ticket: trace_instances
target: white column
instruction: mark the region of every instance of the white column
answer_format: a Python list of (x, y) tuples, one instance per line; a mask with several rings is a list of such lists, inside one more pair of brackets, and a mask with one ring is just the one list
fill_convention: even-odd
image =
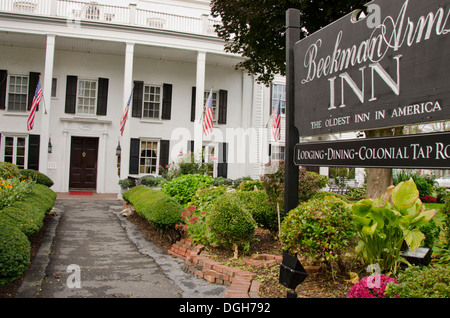
[[(131, 108), (130, 108), (127, 121), (125, 127), (124, 132), (122, 137), (120, 134), (120, 130), (117, 131), (117, 135), (120, 136), (121, 154), (120, 179), (124, 179), (128, 177), (129, 173), (130, 142), (131, 134)], [(124, 110), (126, 106), (130, 96), (133, 85), (133, 70), (134, 48), (134, 43), (127, 43), (126, 46), (125, 56), (124, 75), (124, 84), (122, 105)], [(120, 123), (120, 118), (118, 120)]]
[(206, 52), (200, 52), (199, 50), (197, 57), (197, 63), (196, 86), (196, 107), (194, 127), (194, 150), (195, 154), (201, 154), (202, 146), (203, 135), (202, 126), (202, 116), (204, 105), (205, 78), (206, 60)]
[(50, 124), (51, 102), (51, 97), (53, 72), (55, 45), (55, 35), (47, 35), (47, 41), (45, 62), (44, 77), (41, 76), (41, 83), (43, 91), (43, 102), (40, 103), (39, 107), (39, 111), (41, 115), (40, 149), (39, 169), (42, 173), (47, 174), (48, 162), (48, 145), (50, 134)]

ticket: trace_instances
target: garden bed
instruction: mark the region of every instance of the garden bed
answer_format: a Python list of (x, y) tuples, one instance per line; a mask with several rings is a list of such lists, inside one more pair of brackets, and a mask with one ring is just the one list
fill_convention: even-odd
[[(261, 298), (285, 298), (288, 290), (278, 282), (279, 276), (279, 266), (275, 265), (267, 267), (259, 267), (249, 265), (243, 261), (243, 258), (255, 254), (263, 254), (282, 255), (281, 243), (272, 236), (269, 231), (258, 228), (255, 235), (258, 240), (251, 243), (249, 251), (244, 253), (236, 260), (230, 261), (233, 256), (233, 252), (231, 249), (215, 248), (209, 248), (208, 251), (211, 259), (229, 266), (246, 270), (256, 274), (256, 279), (262, 283), (259, 292)], [(296, 291), (299, 298), (346, 298), (352, 284), (345, 281), (348, 277), (339, 277), (333, 278), (326, 273), (320, 272), (315, 274), (311, 274), (304, 282), (297, 287)], [(169, 237), (162, 234), (144, 219), (135, 213), (127, 218), (139, 227), (140, 230), (145, 234), (147, 238), (166, 251), (170, 249), (173, 243)]]

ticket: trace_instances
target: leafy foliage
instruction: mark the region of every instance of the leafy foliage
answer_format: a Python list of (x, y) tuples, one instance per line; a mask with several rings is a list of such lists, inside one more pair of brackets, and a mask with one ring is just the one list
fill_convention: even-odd
[(192, 198), (197, 190), (209, 186), (213, 184), (213, 178), (205, 175), (192, 174), (190, 175), (183, 175), (179, 177), (173, 179), (163, 184), (161, 188), (162, 192), (172, 197), (181, 204), (184, 205), (188, 203)]
[(407, 268), (398, 274), (398, 284), (388, 284), (385, 293), (388, 297), (403, 298), (450, 298), (450, 264), (441, 264), (443, 265), (421, 267), (413, 266)]
[(232, 244), (236, 247), (239, 245), (244, 245), (244, 247), (248, 247), (256, 228), (256, 223), (249, 211), (243, 208), (239, 199), (231, 194), (226, 193), (220, 199), (215, 202), (207, 219), (207, 224), (218, 243), (225, 246)]
[(17, 228), (9, 224), (3, 223), (0, 222), (0, 286), (10, 283), (17, 279), (27, 271), (30, 261), (30, 252), (31, 248), (30, 243), (25, 234)]
[(271, 83), (275, 74), (285, 75), (285, 17), (287, 8), (298, 8), (301, 12), (301, 27), (304, 35), (316, 31), (366, 3), (366, 0), (339, 0), (330, 2), (329, 0), (267, 0), (263, 1), (245, 0), (234, 1), (226, 0), (211, 0), (211, 12), (214, 17), (221, 16), (222, 24), (215, 27), (218, 34), (226, 43), (225, 48), (227, 52), (236, 53), (241, 55), (247, 59), (235, 67), (245, 69), (251, 74), (257, 75), (257, 80), (266, 84)]
[[(267, 174), (261, 177), (262, 184), (268, 196), (269, 202), (276, 212), (277, 204), (282, 212), (284, 209), (284, 184), (285, 166), (284, 161), (280, 161), (278, 169), (274, 174)], [(328, 177), (312, 172), (306, 170), (302, 168), (299, 172), (299, 202), (303, 202), (308, 200), (318, 191), (327, 185), (328, 181)]]
[(17, 166), (11, 163), (5, 162), (0, 162), (0, 179), (4, 179), (5, 180), (13, 178), (17, 178), (20, 177), (20, 171)]
[(21, 169), (20, 171), (21, 179), (24, 180), (31, 180), (37, 183), (37, 184), (41, 184), (46, 186), (49, 187), (53, 186), (54, 182), (46, 175), (38, 171), (31, 169)]
[(280, 239), (283, 244), (283, 248), (291, 254), (299, 253), (319, 262), (323, 262), (330, 267), (334, 261), (343, 269), (343, 256), (344, 252), (354, 237), (350, 207), (347, 203), (333, 196), (327, 196), (321, 199), (314, 199), (302, 203), (288, 214), (283, 221), (281, 227)]
[(404, 240), (412, 251), (419, 246), (425, 237), (419, 228), (433, 218), (436, 213), (436, 210), (427, 210), (419, 198), (419, 192), (413, 180), (411, 179), (396, 186), (392, 186), (388, 188), (383, 196), (375, 199), (368, 199), (360, 201), (352, 206), (352, 211), (358, 234), (360, 240), (357, 247), (357, 251), (366, 265), (374, 264), (378, 264), (382, 272), (389, 273), (396, 273), (398, 269), (399, 264), (402, 260), (399, 254)]

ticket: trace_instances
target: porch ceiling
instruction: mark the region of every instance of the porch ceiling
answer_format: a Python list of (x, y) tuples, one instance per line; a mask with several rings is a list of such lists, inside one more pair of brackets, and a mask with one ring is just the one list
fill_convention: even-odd
[[(56, 36), (56, 50), (82, 52), (86, 53), (125, 56), (125, 43), (108, 41)], [(169, 61), (178, 61), (196, 63), (197, 59), (197, 51), (156, 46), (136, 44), (134, 52), (135, 57), (144, 58), (157, 59)], [(42, 49), (46, 49), (46, 35), (30, 34), (0, 31), (0, 46)], [(242, 59), (237, 56), (207, 53), (206, 64), (211, 65), (217, 65), (227, 67), (232, 67)]]

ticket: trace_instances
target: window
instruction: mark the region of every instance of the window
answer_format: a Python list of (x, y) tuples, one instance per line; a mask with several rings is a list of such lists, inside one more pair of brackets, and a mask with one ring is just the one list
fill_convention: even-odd
[(51, 96), (52, 98), (56, 98), (57, 96), (57, 78), (52, 78), (52, 87)]
[(160, 119), (161, 100), (162, 102), (161, 92), (162, 90), (160, 86), (156, 86), (144, 85), (143, 108), (143, 118), (147, 118)]
[(139, 173), (144, 174), (158, 174), (158, 141), (147, 141), (141, 140), (140, 145), (140, 160)]
[(93, 4), (89, 4), (87, 8), (85, 13), (86, 19), (93, 20), (99, 20), (100, 12), (100, 11), (97, 5)]
[[(213, 98), (212, 96), (213, 103), (212, 101), (213, 107), (213, 122), (217, 122), (218, 111), (217, 110), (217, 104), (218, 106), (217, 100), (218, 92), (213, 92)], [(211, 91), (205, 91), (204, 96), (204, 101), (203, 105), (206, 105), (210, 92)], [(203, 116), (205, 116), (206, 109), (207, 108), (203, 107), (204, 108), (203, 112)]]
[(81, 80), (81, 78), (78, 82), (77, 99), (77, 114), (87, 114), (92, 115), (96, 114), (96, 109), (97, 87), (97, 81), (87, 80)]
[(21, 169), (25, 169), (26, 145), (26, 137), (10, 137), (6, 136), (5, 138), (4, 157), (4, 161), (7, 162), (12, 163), (16, 165)]
[(28, 76), (11, 75), (9, 79), (8, 103), (8, 111), (27, 111), (28, 87)]
[(272, 87), (272, 97), (271, 112), (272, 115), (274, 108), (278, 106), (278, 102), (280, 101), (281, 105), (281, 114), (285, 114), (286, 102), (286, 87), (285, 85), (273, 84)]
[(271, 160), (275, 161), (284, 160), (285, 156), (285, 146), (281, 146), (273, 145), (271, 147)]

